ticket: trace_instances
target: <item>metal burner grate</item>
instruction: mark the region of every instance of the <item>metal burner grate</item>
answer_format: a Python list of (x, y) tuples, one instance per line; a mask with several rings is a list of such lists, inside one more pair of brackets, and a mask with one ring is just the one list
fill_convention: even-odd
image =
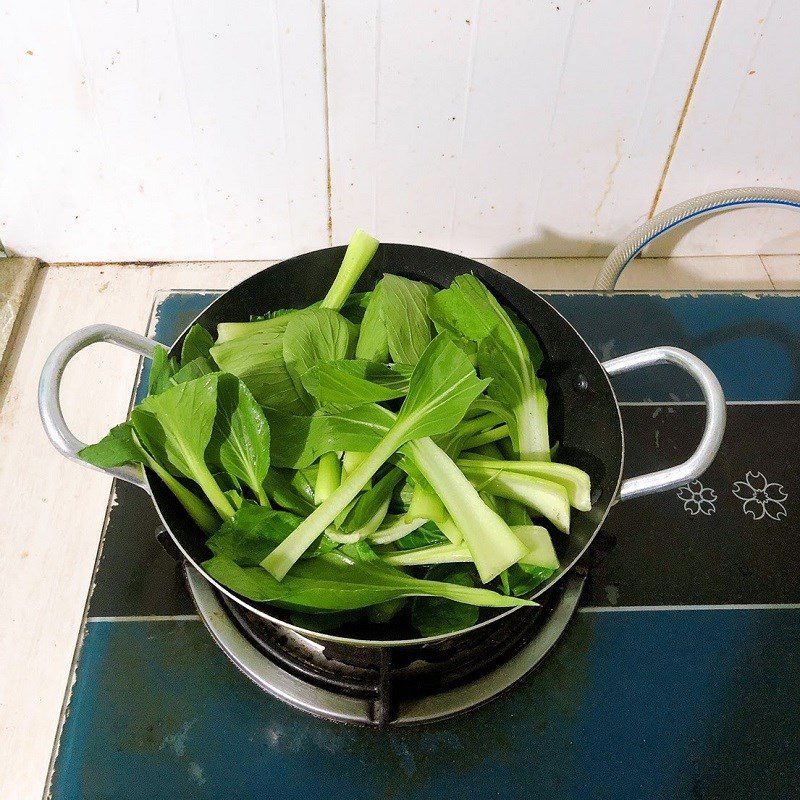
[(564, 631), (576, 608), (587, 575), (576, 569), (543, 597), (541, 608), (524, 609), (487, 628), (442, 641), (401, 648), (379, 647), (356, 647), (319, 642), (252, 614), (220, 596), (200, 574), (188, 566), (185, 571), (189, 591), (210, 633), (235, 665), (261, 688), (292, 705), (314, 715), (340, 721), (378, 726), (416, 724), (447, 718), (483, 704), (509, 689), (539, 663)]

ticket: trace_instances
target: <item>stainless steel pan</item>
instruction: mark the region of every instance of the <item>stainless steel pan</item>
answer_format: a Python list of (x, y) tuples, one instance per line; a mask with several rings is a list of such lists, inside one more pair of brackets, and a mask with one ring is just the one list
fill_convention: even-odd
[[(540, 595), (572, 569), (593, 540), (613, 503), (679, 486), (699, 476), (713, 460), (721, 440), (725, 423), (725, 401), (719, 382), (705, 364), (687, 351), (665, 346), (647, 349), (601, 363), (568, 321), (542, 297), (483, 264), (447, 252), (407, 245), (382, 244), (356, 289), (369, 289), (385, 271), (445, 286), (457, 275), (473, 271), (506, 305), (515, 311), (538, 336), (545, 354), (542, 376), (547, 380), (552, 440), (560, 442), (559, 459), (588, 471), (594, 489), (592, 510), (574, 514), (570, 535), (553, 535), (562, 567), (532, 595)], [(625, 453), (623, 428), (610, 377), (657, 364), (671, 364), (687, 372), (699, 383), (707, 405), (706, 428), (694, 454), (685, 462), (654, 473), (621, 480)], [(344, 248), (336, 247), (297, 256), (256, 274), (222, 295), (194, 320), (213, 332), (219, 322), (244, 320), (274, 308), (303, 307), (323, 297), (340, 264)], [(72, 356), (92, 343), (111, 342), (148, 358), (157, 342), (113, 325), (100, 324), (81, 329), (64, 339), (50, 355), (42, 372), (39, 397), (41, 415), (46, 432), (57, 449), (67, 457), (88, 466), (75, 455), (85, 445), (72, 434), (63, 417), (59, 397), (60, 379)], [(107, 470), (109, 474), (137, 485), (149, 493), (168, 531), (188, 562), (197, 568), (208, 555), (202, 534), (156, 475), (131, 466)], [(443, 637), (422, 640), (406, 630), (383, 629), (345, 636), (306, 631), (293, 625), (285, 612), (252, 603), (206, 577), (218, 590), (261, 617), (292, 628), (314, 639), (356, 645), (416, 645)], [(485, 626), (517, 609), (511, 609), (482, 620), (476, 627)], [(179, 353), (183, 335), (170, 347), (172, 355)]]

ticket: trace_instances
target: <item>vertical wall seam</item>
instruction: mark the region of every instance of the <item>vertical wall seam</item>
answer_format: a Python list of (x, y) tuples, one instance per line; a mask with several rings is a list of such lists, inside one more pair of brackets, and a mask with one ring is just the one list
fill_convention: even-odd
[(332, 193), (331, 143), (330, 139), (328, 66), (327, 39), (326, 0), (321, 0), (321, 36), (323, 83), (324, 96), (323, 101), (323, 115), (325, 130), (326, 185), (327, 199), (327, 231), (328, 245), (333, 246)]
[(648, 213), (648, 219), (652, 219), (656, 211), (665, 183), (688, 113), (693, 97), (694, 92), (706, 58), (710, 43), (722, 5), (722, 0), (717, 0), (690, 84), (664, 165), (656, 191)]

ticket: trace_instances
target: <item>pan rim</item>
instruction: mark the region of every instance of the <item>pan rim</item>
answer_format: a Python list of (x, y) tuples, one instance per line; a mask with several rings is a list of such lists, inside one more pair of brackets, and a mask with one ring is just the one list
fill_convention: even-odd
[[(290, 630), (310, 640), (360, 648), (407, 647), (434, 644), (470, 634), (509, 616), (525, 606), (512, 607), (462, 630), (432, 636), (407, 639), (362, 639), (309, 630), (284, 619), (276, 617), (224, 586), (207, 573), (188, 552), (173, 531), (154, 495), (150, 470), (145, 467), (144, 472), (147, 489), (161, 522), (186, 561), (216, 589), (250, 612), (267, 621)], [(613, 401), (620, 438), (619, 470), (614, 488), (598, 523), (582, 548), (550, 578), (538, 586), (526, 599), (534, 600), (556, 585), (584, 556), (602, 527), (613, 505), (617, 502), (624, 469), (625, 453), (625, 436), (619, 402), (612, 383), (600, 360), (571, 322), (540, 293), (528, 288), (512, 277), (499, 272), (490, 266), (470, 258), (439, 249), (419, 245), (385, 242), (381, 246), (419, 250), (451, 257), (455, 256), (471, 262), (481, 269), (500, 275), (543, 303), (571, 330), (600, 369)], [(194, 325), (228, 294), (267, 271), (294, 260), (307, 258), (316, 254), (333, 250), (345, 250), (344, 246), (333, 246), (299, 254), (275, 263), (246, 278), (223, 292), (191, 320), (169, 348), (169, 355), (173, 355), (189, 330)]]

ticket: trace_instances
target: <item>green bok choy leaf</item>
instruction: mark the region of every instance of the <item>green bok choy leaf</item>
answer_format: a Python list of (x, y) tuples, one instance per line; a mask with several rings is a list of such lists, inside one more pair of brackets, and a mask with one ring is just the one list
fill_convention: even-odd
[(367, 562), (357, 561), (337, 550), (297, 563), (280, 582), (262, 567), (241, 567), (225, 557), (215, 557), (203, 563), (204, 569), (216, 580), (240, 594), (256, 602), (267, 602), (282, 608), (300, 611), (343, 611), (359, 609), (399, 598), (420, 596), (441, 597), (472, 605), (500, 608), (534, 604), (524, 599), (504, 596), (487, 589), (415, 578), (389, 565), (376, 561)]
[(547, 398), (536, 371), (543, 357), (534, 336), (523, 337), (519, 327), (484, 285), (472, 275), (463, 275), (455, 278), (450, 287), (435, 294), (429, 299), (428, 307), (431, 318), (440, 330), (447, 330), (478, 343), (478, 369), (481, 376), (493, 380), (487, 392), (491, 398), (511, 406), (515, 419), (515, 448), (523, 460), (549, 460), (550, 454), (547, 415)]
[(323, 503), (283, 542), (261, 564), (275, 577), (280, 580), (313, 542), (336, 518), (358, 494), (364, 485), (401, 446), (412, 439), (444, 433), (460, 421), (470, 404), (486, 388), (486, 382), (478, 379), (472, 366), (463, 352), (447, 337), (440, 336), (431, 342), (417, 365), (411, 378), (407, 397), (395, 421), (369, 455), (327, 500)]

